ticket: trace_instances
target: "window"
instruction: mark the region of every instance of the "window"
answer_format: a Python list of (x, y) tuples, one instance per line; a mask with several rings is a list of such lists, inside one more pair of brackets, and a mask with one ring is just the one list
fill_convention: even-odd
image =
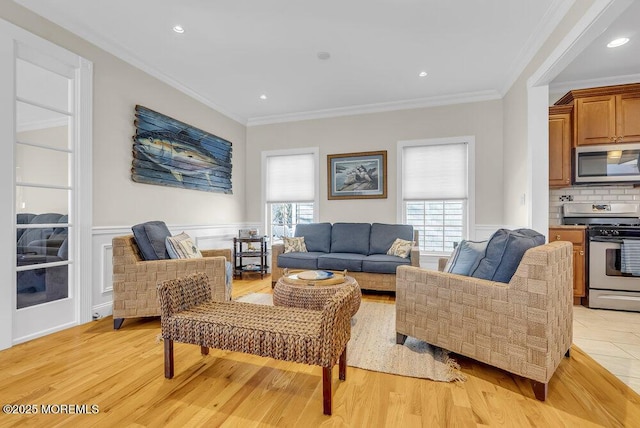
[(402, 194), (400, 210), (402, 223), (412, 224), (419, 233), (419, 247), (422, 252), (431, 253), (447, 253), (452, 251), (455, 243), (468, 238), (471, 215), (470, 210), (472, 195), (469, 177), (473, 166), (472, 158), (473, 139), (469, 137), (455, 139), (399, 142), (399, 171), (402, 171), (398, 194)]
[(307, 149), (305, 150), (295, 150), (271, 152), (263, 152), (263, 168), (265, 179), (264, 195), (266, 218), (266, 233), (274, 241), (278, 241), (285, 237), (294, 236), (296, 224), (311, 223), (317, 221), (318, 191), (318, 149)]

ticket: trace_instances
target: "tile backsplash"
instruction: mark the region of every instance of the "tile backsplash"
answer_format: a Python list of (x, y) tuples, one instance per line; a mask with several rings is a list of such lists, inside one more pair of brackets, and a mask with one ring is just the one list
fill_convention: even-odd
[(561, 224), (562, 216), (562, 205), (568, 202), (577, 203), (585, 203), (598, 202), (607, 203), (635, 201), (640, 201), (640, 187), (635, 187), (632, 185), (622, 185), (618, 186), (577, 186), (559, 189), (550, 189), (549, 214), (549, 226)]

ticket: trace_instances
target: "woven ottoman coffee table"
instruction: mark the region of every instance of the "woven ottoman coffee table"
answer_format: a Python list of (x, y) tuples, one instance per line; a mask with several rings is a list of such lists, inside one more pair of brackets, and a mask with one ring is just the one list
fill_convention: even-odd
[[(327, 300), (331, 297), (340, 289), (344, 287), (353, 287), (351, 316), (355, 315), (360, 306), (361, 300), (361, 291), (359, 285), (355, 279), (343, 273), (330, 272), (324, 271), (287, 271), (277, 282), (273, 290), (273, 304), (276, 306), (283, 306), (317, 310), (321, 310)], [(317, 276), (313, 279), (313, 272), (318, 272)]]

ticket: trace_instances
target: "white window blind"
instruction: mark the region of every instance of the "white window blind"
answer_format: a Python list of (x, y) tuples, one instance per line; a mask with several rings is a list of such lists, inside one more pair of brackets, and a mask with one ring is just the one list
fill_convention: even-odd
[(419, 146), (408, 146), (403, 148), (403, 165), (402, 178), (403, 200), (431, 200), (466, 199), (468, 195), (467, 162), (467, 143), (462, 143), (429, 145)]
[(266, 203), (293, 202), (313, 202), (315, 197), (315, 178), (316, 174), (314, 164), (314, 156), (311, 152), (307, 154), (286, 155), (278, 156), (267, 156), (266, 161)]

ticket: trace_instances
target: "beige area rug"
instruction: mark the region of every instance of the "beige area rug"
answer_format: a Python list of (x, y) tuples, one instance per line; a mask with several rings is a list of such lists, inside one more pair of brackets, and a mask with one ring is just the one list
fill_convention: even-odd
[[(351, 338), (348, 344), (347, 365), (370, 370), (404, 376), (428, 379), (447, 382), (465, 380), (456, 362), (448, 356), (448, 352), (416, 339), (408, 337), (404, 345), (396, 345), (395, 318), (395, 305), (363, 301), (359, 310), (352, 319), (352, 325)], [(252, 293), (236, 300), (240, 301), (268, 305), (272, 305), (272, 295), (265, 293)]]

